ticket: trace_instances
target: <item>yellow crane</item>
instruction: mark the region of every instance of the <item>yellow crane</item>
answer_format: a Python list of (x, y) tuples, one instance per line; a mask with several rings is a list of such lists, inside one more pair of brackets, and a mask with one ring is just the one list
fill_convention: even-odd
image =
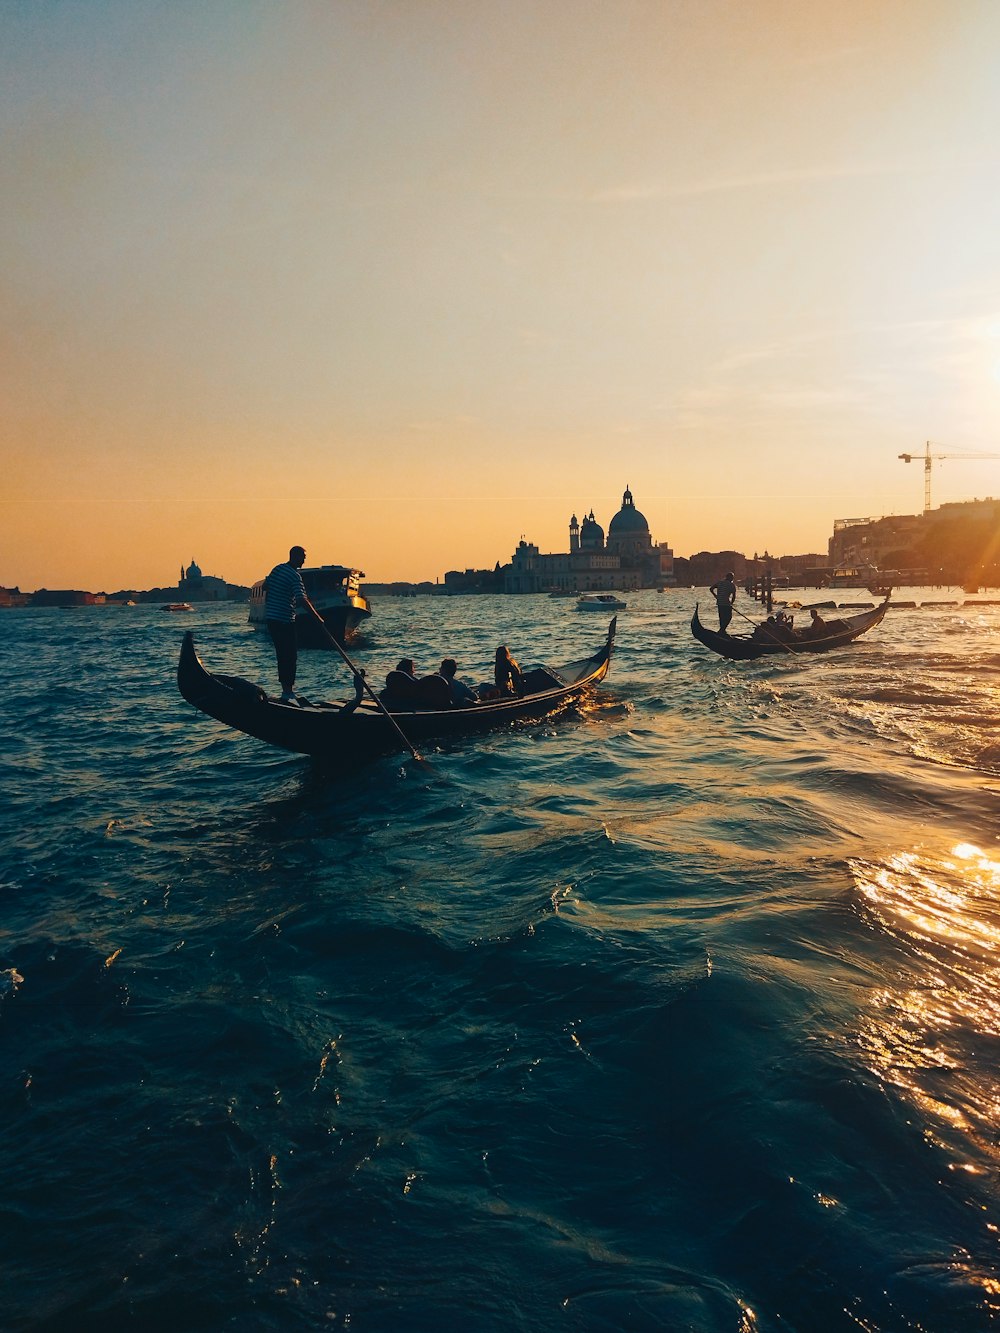
[(925, 452), (921, 455), (915, 455), (908, 453), (901, 453), (898, 457), (907, 463), (922, 458), (924, 465), (924, 514), (928, 513), (931, 508), (931, 478), (932, 464), (934, 460), (955, 459), (1000, 459), (1000, 454), (970, 452), (960, 453), (931, 453), (932, 442), (928, 441), (925, 445)]

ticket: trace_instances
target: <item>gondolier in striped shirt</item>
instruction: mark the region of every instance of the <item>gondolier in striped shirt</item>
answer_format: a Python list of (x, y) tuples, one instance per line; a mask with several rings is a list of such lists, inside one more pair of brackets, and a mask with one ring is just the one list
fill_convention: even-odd
[(279, 681), (282, 689), (281, 702), (297, 707), (301, 705), (294, 691), (297, 663), (296, 626), (296, 608), (303, 607), (323, 625), (323, 619), (308, 598), (300, 570), (305, 562), (306, 552), (300, 545), (290, 548), (288, 560), (275, 566), (265, 580), (265, 619), (275, 650)]
[(726, 573), (725, 577), (710, 585), (709, 591), (715, 598), (717, 603), (719, 622), (719, 631), (724, 633), (728, 632), (728, 626), (733, 616), (733, 606), (736, 596), (735, 573), (731, 571)]

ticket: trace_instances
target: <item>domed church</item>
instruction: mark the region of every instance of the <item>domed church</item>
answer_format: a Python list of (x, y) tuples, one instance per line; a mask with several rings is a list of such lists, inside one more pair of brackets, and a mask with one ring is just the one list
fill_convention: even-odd
[(578, 525), (575, 513), (570, 519), (570, 551), (599, 551), (604, 549), (605, 539), (604, 530), (595, 518), (592, 508), (590, 514), (584, 517), (582, 524)]
[(177, 591), (187, 601), (205, 601), (226, 600), (228, 596), (228, 586), (225, 580), (217, 577), (204, 575), (199, 565), (192, 559), (188, 567), (181, 566)]
[(621, 508), (611, 521), (608, 529), (607, 550), (616, 552), (624, 560), (641, 560), (649, 555), (653, 548), (653, 544), (647, 521), (644, 516), (635, 506), (631, 491), (626, 486)]
[(593, 509), (579, 522), (574, 512), (569, 522), (569, 552), (565, 554), (541, 554), (537, 546), (522, 539), (505, 573), (505, 591), (514, 593), (547, 591), (570, 592), (605, 591), (660, 587), (673, 580), (673, 553), (665, 543), (655, 545), (646, 518), (635, 506), (631, 490), (626, 485), (621, 507), (610, 521), (606, 541), (604, 530), (597, 521)]

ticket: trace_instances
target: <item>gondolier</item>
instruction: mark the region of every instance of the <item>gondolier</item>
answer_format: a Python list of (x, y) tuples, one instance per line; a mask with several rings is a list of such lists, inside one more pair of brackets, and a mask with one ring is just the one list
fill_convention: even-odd
[(300, 570), (305, 562), (306, 552), (301, 546), (294, 546), (290, 548), (288, 560), (275, 566), (265, 580), (266, 599), (265, 619), (275, 650), (278, 675), (282, 691), (280, 702), (298, 707), (300, 703), (294, 691), (297, 666), (296, 622), (296, 608), (303, 607), (323, 625), (322, 618), (307, 596)]
[(690, 624), (694, 637), (716, 654), (731, 660), (752, 660), (767, 655), (787, 655), (825, 653), (850, 643), (882, 622), (889, 604), (889, 596), (878, 606), (853, 616), (822, 621), (822, 629), (818, 634), (811, 626), (801, 631), (795, 630), (788, 619), (781, 625), (775, 615), (754, 626), (751, 634), (734, 635), (709, 629), (700, 622), (697, 604)]
[(725, 633), (733, 615), (733, 606), (736, 596), (735, 572), (729, 571), (722, 579), (710, 586), (709, 591), (715, 598), (717, 603), (719, 623), (719, 632)]

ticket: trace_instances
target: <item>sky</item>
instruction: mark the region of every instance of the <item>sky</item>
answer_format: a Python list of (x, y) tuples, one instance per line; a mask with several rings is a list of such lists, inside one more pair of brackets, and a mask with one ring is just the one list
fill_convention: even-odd
[(546, 551), (567, 551), (569, 517), (592, 511), (606, 529), (628, 485), (654, 536), (682, 556), (703, 550), (824, 552), (836, 519), (921, 512), (924, 467), (898, 457), (933, 450), (932, 504), (1000, 495), (1000, 5), (992, 0), (309, 0), (0, 0), (0, 586), (112, 589), (170, 585), (191, 558), (213, 576), (250, 584), (300, 542), (313, 562), (357, 565), (371, 581), (441, 579), (446, 571), (506, 563), (522, 537)]

